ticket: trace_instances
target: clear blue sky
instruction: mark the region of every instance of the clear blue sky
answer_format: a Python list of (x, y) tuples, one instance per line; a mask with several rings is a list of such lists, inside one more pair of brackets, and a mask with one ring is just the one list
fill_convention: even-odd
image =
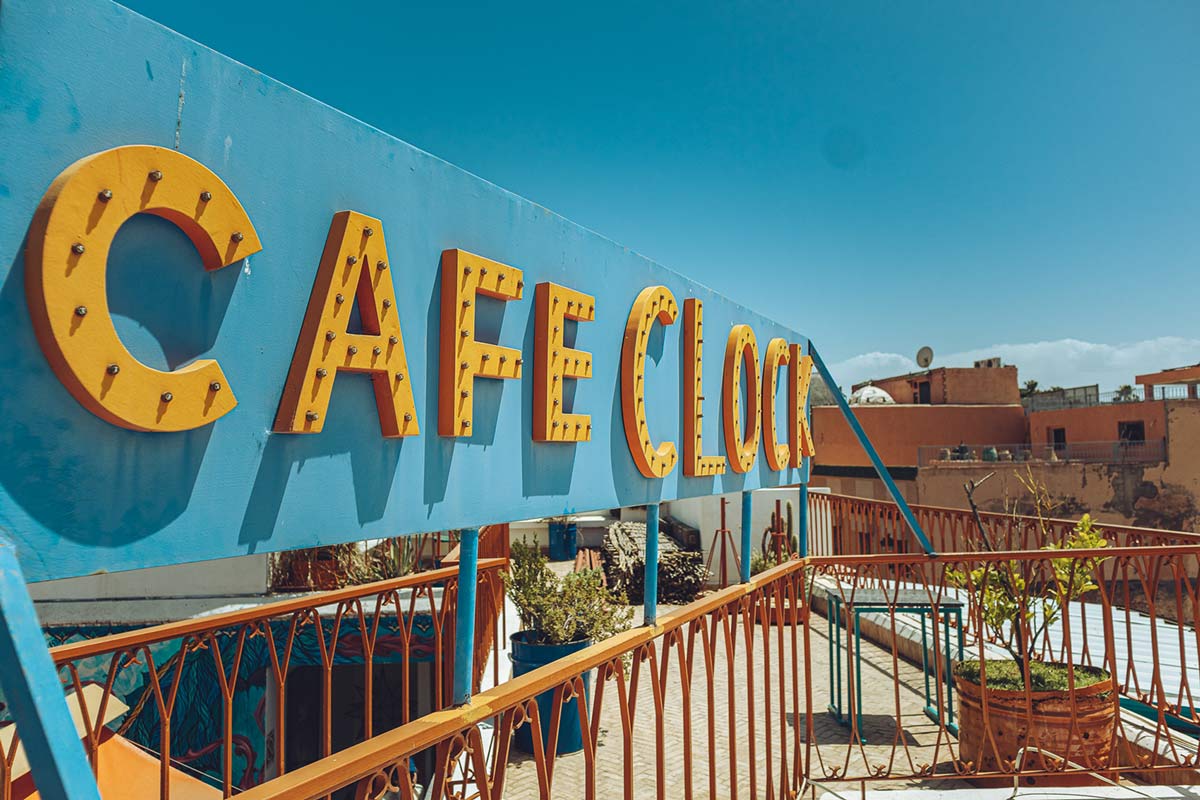
[(1135, 372), (1200, 361), (1197, 289), (1200, 261), (1200, 2), (933, 2), (488, 4), (384, 2), (330, 3), (134, 0), (126, 5), (328, 103), (543, 205), (810, 334), (850, 381), (862, 371), (900, 370), (922, 343), (953, 361), (996, 352), (1045, 383), (1127, 382)]

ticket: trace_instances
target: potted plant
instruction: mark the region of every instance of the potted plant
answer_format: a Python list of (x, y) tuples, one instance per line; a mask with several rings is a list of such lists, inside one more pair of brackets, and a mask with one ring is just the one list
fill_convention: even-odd
[[(513, 543), (509, 570), (502, 575), (508, 597), (517, 608), (522, 628), (510, 637), (514, 678), (557, 660), (628, 628), (633, 614), (622, 595), (606, 588), (601, 570), (578, 570), (560, 578), (548, 566), (548, 560), (535, 547), (522, 543)], [(584, 674), (585, 696), (581, 707), (578, 697), (565, 704), (561, 713), (557, 745), (558, 755), (581, 750), (580, 714), (585, 714), (590, 695), (590, 672)], [(555, 693), (551, 689), (536, 698), (542, 729), (543, 747), (548, 746), (549, 726)], [(518, 749), (533, 753), (531, 725), (523, 725), (513, 738)]]
[[(1061, 619), (1068, 604), (1099, 588), (1094, 579), (1105, 557), (1071, 557), (1068, 551), (1101, 549), (1109, 545), (1090, 516), (1084, 513), (1066, 540), (1046, 544), (1042, 550), (1064, 551), (1064, 556), (1043, 561), (991, 561), (967, 573), (948, 571), (950, 584), (967, 590), (974, 596), (986, 634), (1006, 650), (1010, 659), (965, 660), (956, 665), (953, 676), (960, 700), (959, 758), (981, 773), (1018, 770), (1026, 750), (1035, 748), (1049, 769), (1068, 766), (1061, 759), (1069, 752), (1070, 761), (1100, 771), (1108, 764), (1114, 746), (1116, 713), (1114, 677), (1100, 668), (1037, 660), (1032, 646)], [(1017, 476), (1032, 494), (1043, 539), (1049, 538), (1042, 511), (1048, 507), (1049, 493), (1031, 477)], [(967, 493), (984, 549), (996, 550), (972, 496), (979, 483), (967, 482)]]

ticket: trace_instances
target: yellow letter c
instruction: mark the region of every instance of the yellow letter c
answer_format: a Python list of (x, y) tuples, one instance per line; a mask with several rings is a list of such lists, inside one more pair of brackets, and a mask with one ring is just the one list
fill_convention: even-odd
[(177, 224), (197, 248), (207, 270), (219, 269), (261, 250), (261, 243), (238, 199), (216, 175), (200, 163), (176, 151), (153, 146), (135, 145), (107, 150), (76, 161), (55, 179), (40, 203), (31, 226), (26, 255), (26, 295), (36, 335), (55, 373), (78, 402), (96, 415), (116, 425), (141, 431), (176, 431), (194, 429), (213, 422), (236, 406), (236, 400), (216, 360), (202, 359), (174, 371), (160, 371), (138, 361), (119, 340), (108, 306), (106, 287), (107, 260), (111, 243), (121, 225), (138, 213), (150, 213)]

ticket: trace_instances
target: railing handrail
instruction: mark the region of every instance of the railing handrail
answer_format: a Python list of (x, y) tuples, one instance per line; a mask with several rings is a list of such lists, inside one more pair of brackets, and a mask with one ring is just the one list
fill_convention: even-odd
[(656, 623), (631, 629), (473, 696), (468, 705), (448, 708), (427, 715), (239, 793), (240, 800), (303, 800), (323, 796), (371, 774), (382, 766), (436, 744), (461, 731), (506, 712), (542, 692), (560, 685), (575, 676), (606, 664), (724, 606), (749, 596), (762, 587), (803, 568), (806, 561), (793, 559), (752, 577), (749, 583), (737, 584), (717, 591), (689, 605), (662, 615)]
[(1143, 385), (1133, 385), (1128, 393), (1124, 393), (1120, 390), (1111, 390), (1089, 394), (1066, 395), (1064, 390), (1040, 391), (1021, 399), (1028, 412), (1053, 411), (1074, 408), (1084, 408), (1108, 405), (1123, 405), (1147, 402), (1160, 402), (1168, 400), (1190, 400), (1186, 384), (1164, 384), (1154, 386), (1153, 397), (1146, 398)]
[[(104, 654), (127, 651), (138, 647), (159, 643), (186, 636), (210, 633), (256, 620), (288, 614), (308, 608), (317, 607), (363, 598), (456, 578), (458, 574), (457, 568), (442, 568), (335, 590), (308, 593), (300, 596), (213, 615), (167, 623), (115, 634), (58, 645), (49, 650), (57, 666), (79, 659)], [(505, 559), (480, 559), (478, 566), (480, 572), (504, 567)]]
[[(1097, 527), (1107, 530), (1117, 530), (1132, 533), (1160, 536), (1167, 535), (1200, 541), (1200, 533), (1185, 531), (1167, 530), (1126, 525), (1122, 523), (1112, 523), (1096, 520)], [(844, 501), (882, 506), (895, 506), (891, 501), (872, 498), (864, 498), (831, 492), (822, 494), (810, 493), (809, 500), (826, 498)], [(972, 512), (966, 509), (926, 504), (911, 504), (914, 512), (944, 513), (970, 517)], [(990, 519), (1011, 519), (1015, 517), (1023, 521), (1034, 522), (1039, 518), (1027, 515), (1013, 515), (1005, 512), (979, 511), (982, 517)], [(1079, 521), (1055, 517), (1042, 517), (1043, 521), (1048, 524), (1073, 526)]]

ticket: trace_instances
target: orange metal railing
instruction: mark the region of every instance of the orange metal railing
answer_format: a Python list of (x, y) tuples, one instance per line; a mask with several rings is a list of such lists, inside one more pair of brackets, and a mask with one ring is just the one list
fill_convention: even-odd
[[(301, 639), (315, 640), (322, 687), (310, 698), (320, 722), (319, 756), (333, 753), (333, 724), (342, 711), (334, 704), (334, 663), (353, 662), (362, 670), (361, 740), (380, 732), (372, 717), (376, 704), (375, 671), (383, 656), (376, 652), (386, 627), (388, 658), (404, 664), (417, 657), (414, 624), (420, 618), (430, 626), (423, 656), (432, 662), (432, 676), (452, 675), (457, 569), (442, 569), (57, 646), (50, 650), (68, 691), (83, 696), (85, 684), (93, 680), (104, 687), (98, 703), (81, 704), (84, 744), (95, 769), (105, 729), (106, 710), (119, 684), (143, 680), (149, 685), (118, 724), (120, 735), (149, 713), (158, 737), (142, 744), (157, 753), (161, 768), (160, 799), (169, 798), (172, 769), (183, 767), (173, 747), (172, 728), (188, 724), (176, 712), (184, 670), (196, 659), (211, 659), (220, 707), (197, 709), (222, 719), (220, 776), (215, 776), (226, 797), (244, 786), (233, 775), (233, 759), (238, 746), (233, 727), (234, 703), (243, 701), (250, 681), (242, 669), (247, 646), (256, 639), (264, 643), (270, 665), (263, 680), (274, 701), (259, 709), (275, 732), (267, 773), (284, 774), (287, 727), (284, 697)], [(496, 615), (504, 600), (500, 578), (506, 559), (480, 559), (477, 631), (487, 631), (488, 640), (477, 643), (477, 663), (495, 662), (500, 649)], [(13, 786), (13, 765), (20, 742), (19, 733), (0, 746), (0, 799), (23, 798), (33, 787)], [(388, 687), (389, 696), (378, 698), (399, 707), (401, 722), (410, 721), (415, 691), (408, 669), (402, 670), (399, 687)], [(449, 685), (435, 676), (423, 700), (437, 710), (449, 703)]]
[[(524, 784), (517, 793), (549, 797), (557, 787), (562, 796), (594, 797), (623, 791), (626, 798), (658, 796), (791, 797), (801, 790), (804, 743), (792, 722), (811, 704), (811, 685), (803, 681), (803, 626), (798, 624), (802, 604), (804, 567), (794, 560), (755, 577), (749, 584), (726, 588), (660, 618), (658, 625), (634, 629), (477, 695), (468, 706), (440, 711), (344, 751), (335, 759), (315, 763), (244, 793), (246, 800), (320, 798), (349, 786), (358, 800), (416, 797), (406, 766), (410, 757), (433, 747), (437, 754), (427, 796), (500, 798), (512, 789), (517, 772)], [(584, 693), (583, 675), (595, 671), (588, 713), (580, 715), (581, 754), (556, 757), (562, 705)], [(518, 771), (511, 746), (513, 732), (524, 725), (533, 728), (533, 763)], [(547, 719), (540, 715), (536, 697), (550, 691), (555, 709)]]
[[(814, 492), (809, 494), (810, 512), (809, 555), (818, 556), (917, 552), (920, 548), (894, 502)], [(1053, 542), (1061, 542), (1069, 536), (1078, 520), (1049, 518), (1039, 521), (1036, 517), (981, 511), (981, 517), (999, 551), (1034, 550)], [(968, 552), (981, 550), (976, 524), (969, 510), (923, 505), (909, 505), (936, 552)], [(1200, 533), (1171, 531), (1103, 523), (1105, 535), (1113, 546), (1168, 545), (1200, 544)]]
[[(848, 737), (814, 745), (806, 773), (814, 781), (847, 781), (963, 779), (1056, 784), (1068, 779), (1127, 776), (1154, 782), (1194, 783), (1200, 721), (1193, 698), (1200, 685), (1200, 581), (1197, 568), (1200, 546), (1187, 545), (1014, 552), (816, 557), (807, 562), (814, 582), (804, 612), (829, 615), (832, 605), (847, 632), (856, 628), (853, 609), (870, 603), (875, 609), (856, 620), (859, 629), (870, 628), (860, 640), (847, 633), (843, 654), (847, 664), (868, 656), (874, 666), (865, 667), (876, 687), (864, 700), (848, 676), (845, 702)], [(1005, 649), (1019, 641), (1032, 666), (1018, 670), (1024, 686), (1004, 696), (985, 691), (946, 672), (961, 659), (978, 662), (982, 682), (995, 681), (1017, 661)], [(1005, 582), (1016, 591), (1019, 623), (997, 626), (981, 596), (990, 580)], [(906, 701), (900, 688), (907, 681), (921, 681), (923, 657), (931, 708), (941, 710), (933, 721), (923, 715), (927, 709)], [(1030, 689), (1030, 673), (1052, 664), (1069, 665), (1060, 691)], [(1047, 619), (1044, 596), (1076, 579), (1086, 590)], [(914, 597), (938, 623), (926, 628), (913, 617)], [(1085, 687), (1096, 669), (1111, 678)], [(947, 718), (954, 706), (972, 716)], [(1023, 747), (1007, 746), (1016, 738)]]
[[(377, 800), (428, 798), (575, 797), (797, 797), (814, 785), (973, 782), (1047, 783), (1120, 779), (1195, 783), (1200, 733), (1200, 538), (1192, 534), (1104, 526), (1110, 546), (1091, 550), (1042, 550), (1022, 522), (994, 521), (1009, 552), (882, 553), (875, 543), (903, 538), (885, 503), (814, 497), (823, 507), (811, 517), (814, 527), (829, 522), (825, 553), (785, 563), (661, 617), (658, 624), (628, 631), (476, 695), (467, 706), (447, 708), (440, 684), (435, 711), (380, 733), (367, 722), (360, 742), (290, 772), (277, 753), (279, 775), (238, 795), (249, 800), (312, 800), (325, 797)], [(216, 659), (227, 720), (238, 684), (238, 659), (222, 663), (215, 640), (218, 631), (234, 631), (240, 649), (248, 636), (270, 637), (274, 679), (282, 689), (296, 627), (355, 618), (363, 630), (373, 630), (384, 610), (423, 600), (436, 609), (444, 648), (454, 641), (443, 629), (453, 619), (454, 571), (449, 569), (221, 616), (55, 648), (68, 687), (80, 688), (76, 666), (83, 658), (110, 658), (114, 673), (141, 659), (157, 680), (151, 700), (168, 720), (178, 685), (154, 662), (153, 643), (184, 637), (178, 663), (205, 649)], [(584, 676), (592, 683), (579, 724), (582, 752), (557, 756), (565, 703), (588, 694)], [(1000, 624), (983, 594), (993, 577), (1014, 588), (1016, 605), (1033, 613)], [(942, 543), (969, 543), (969, 526), (949, 509), (921, 509)], [(991, 692), (1013, 660), (1009, 651), (1017, 641), (1029, 665), (1016, 670), (1022, 686), (1007, 696)], [(1026, 688), (1041, 664), (1065, 664), (1058, 689)], [(1044, 597), (1065, 580), (1077, 588), (1051, 620), (1042, 612)], [(499, 560), (480, 562), (481, 582), (500, 604)], [(162, 726), (162, 798), (169, 797), (170, 726)], [(534, 753), (516, 753), (513, 733), (530, 727)], [(988, 691), (953, 673), (968, 660)], [(291, 633), (281, 643), (266, 618), (289, 620)], [(334, 711), (327, 679), (320, 698), (327, 720)], [(89, 723), (85, 740), (94, 759), (99, 726)], [(227, 797), (234, 789), (226, 755), (223, 784)], [(536, 700), (547, 693), (553, 698), (546, 715)]]
[[(658, 625), (630, 631), (476, 696), (470, 705), (435, 713), (244, 793), (247, 800), (312, 800), (351, 786), (358, 800), (416, 797), (416, 780), (427, 784), (426, 797), (578, 796), (671, 797), (796, 797), (812, 784), (1021, 780), (1027, 783), (1110, 780), (1125, 774), (1149, 780), (1175, 780), (1192, 775), (1199, 722), (1191, 699), (1197, 678), (1198, 545), (1061, 552), (830, 557), (791, 561), (665, 616)], [(999, 674), (999, 635), (979, 635), (988, 625), (970, 586), (951, 591), (947, 571), (998, 570), (1024, 577), (1024, 601), (1032, 606), (1065, 560), (1081, 569), (1095, 558), (1094, 588), (1067, 606), (1053, 624), (1044, 627), (1035, 616), (1022, 623), (1032, 660), (1074, 665), (1059, 696), (1052, 698), (1027, 690), (1002, 700), (954, 682), (947, 671), (958, 661), (957, 638), (963, 631), (963, 656)], [(592, 696), (580, 723), (582, 753), (555, 756), (563, 704), (585, 693), (583, 676), (593, 674)], [(862, 671), (869, 671), (866, 692), (846, 691), (839, 724), (828, 709), (834, 650), (848, 690)], [(923, 646), (911, 617), (914, 590), (935, 621)], [(826, 633), (833, 598), (842, 628), (871, 627), (870, 636), (841, 635), (834, 648)], [(532, 760), (513, 753), (512, 733), (524, 725), (534, 728)], [(432, 774), (409, 773), (408, 758), (431, 749), (437, 753)], [(1084, 688), (1084, 671), (1104, 669), (1112, 679)], [(856, 605), (871, 588), (874, 609), (855, 622)], [(549, 717), (541, 716), (535, 698), (549, 691), (555, 699)], [(951, 626), (944, 613), (961, 604), (974, 609)], [(973, 720), (959, 737), (964, 703)], [(1004, 742), (1015, 734), (1023, 745), (1011, 752)], [(920, 697), (922, 675), (927, 675), (930, 698)], [(1145, 599), (1139, 611), (1127, 604), (1135, 594)], [(926, 672), (913, 665), (927, 650)], [(1142, 706), (1140, 714), (1126, 709), (1125, 700)]]

